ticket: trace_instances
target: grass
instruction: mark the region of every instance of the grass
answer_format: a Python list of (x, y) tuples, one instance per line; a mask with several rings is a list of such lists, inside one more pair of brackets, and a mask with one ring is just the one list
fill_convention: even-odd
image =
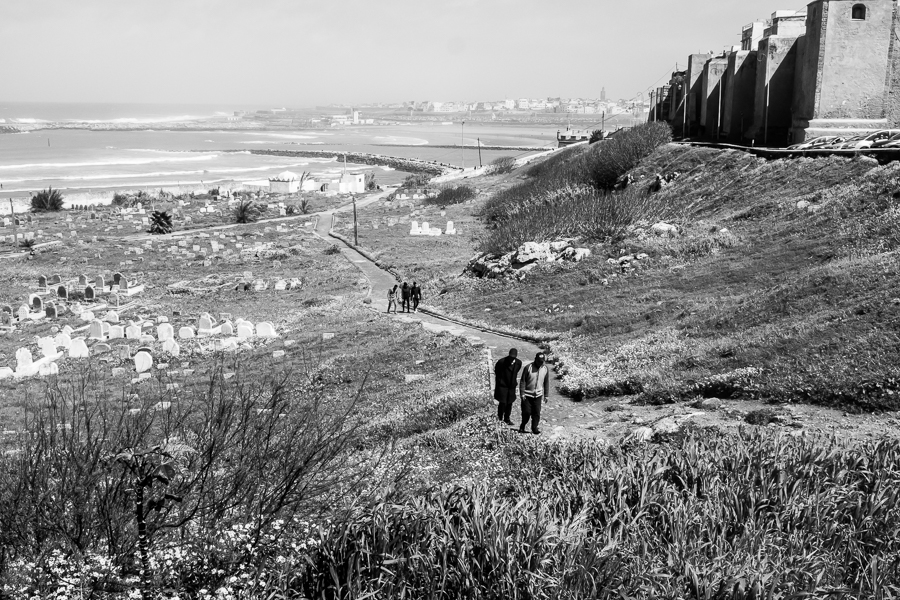
[(307, 595), (412, 597), (643, 598), (738, 598), (828, 596), (890, 598), (899, 592), (900, 572), (893, 557), (900, 548), (893, 533), (900, 524), (900, 510), (896, 503), (900, 449), (896, 441), (850, 447), (831, 439), (804, 440), (752, 430), (732, 436), (694, 430), (650, 446), (608, 449), (596, 444), (542, 444), (502, 438), (503, 467), (493, 480), (469, 486), (447, 487), (422, 497), (406, 496), (362, 507), (320, 532), (309, 570), (289, 588)]
[(451, 205), (460, 204), (473, 199), (476, 197), (476, 192), (472, 187), (465, 185), (447, 185), (441, 189), (435, 197), (426, 199), (425, 203), (442, 207), (446, 207)]

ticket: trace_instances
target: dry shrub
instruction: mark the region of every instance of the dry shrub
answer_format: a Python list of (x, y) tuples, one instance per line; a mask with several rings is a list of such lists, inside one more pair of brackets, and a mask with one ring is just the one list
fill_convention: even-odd
[(494, 160), (490, 163), (490, 172), (493, 174), (508, 174), (515, 170), (516, 166), (516, 161), (515, 157), (509, 156), (503, 156), (505, 157), (500, 157)]

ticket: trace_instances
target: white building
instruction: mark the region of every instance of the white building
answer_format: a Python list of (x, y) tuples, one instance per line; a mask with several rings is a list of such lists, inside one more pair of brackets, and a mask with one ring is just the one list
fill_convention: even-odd
[(299, 192), (301, 183), (300, 179), (297, 175), (289, 171), (285, 171), (269, 179), (269, 188), (270, 192), (275, 193), (289, 194)]
[(346, 173), (341, 176), (338, 185), (338, 189), (339, 193), (365, 193), (365, 173)]

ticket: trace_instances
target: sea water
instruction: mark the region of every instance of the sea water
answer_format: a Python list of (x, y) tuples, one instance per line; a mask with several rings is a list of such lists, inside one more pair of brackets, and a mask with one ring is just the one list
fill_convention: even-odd
[[(32, 192), (49, 187), (63, 190), (69, 204), (107, 202), (116, 190), (157, 189), (195, 191), (221, 185), (263, 184), (272, 176), (286, 170), (299, 173), (306, 171), (317, 177), (336, 176), (344, 167), (333, 159), (255, 155), (249, 150), (326, 150), (371, 153), (470, 166), (488, 162), (499, 156), (529, 153), (482, 149), (479, 155), (478, 145), (552, 147), (555, 142), (555, 128), (471, 123), (446, 126), (436, 122), (312, 129), (245, 130), (221, 128), (223, 117), (232, 113), (231, 107), (186, 105), (0, 104), (0, 125), (19, 126), (46, 122), (87, 124), (98, 129), (42, 129), (0, 136), (0, 198), (13, 198), (18, 207), (25, 207)], [(373, 170), (380, 184), (401, 182), (406, 173), (350, 163), (347, 168)], [(104, 130), (104, 126), (152, 127), (158, 123), (160, 130)], [(193, 130), (165, 130), (173, 123), (194, 122)], [(9, 212), (8, 201), (0, 202), (0, 212)], [(465, 142), (466, 149), (448, 147)]]

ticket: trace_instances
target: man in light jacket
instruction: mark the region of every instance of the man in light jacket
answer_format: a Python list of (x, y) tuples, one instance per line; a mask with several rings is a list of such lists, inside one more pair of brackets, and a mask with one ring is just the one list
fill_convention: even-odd
[(522, 421), (519, 429), (519, 433), (525, 433), (525, 427), (531, 419), (531, 432), (538, 435), (541, 431), (538, 429), (542, 402), (549, 395), (549, 369), (544, 365), (545, 355), (539, 352), (535, 355), (535, 359), (523, 369), (519, 387), (521, 401)]
[(508, 356), (501, 359), (495, 364), (494, 370), (495, 376), (494, 397), (498, 402), (498, 420), (508, 425), (513, 425), (510, 419), (512, 406), (516, 396), (517, 386), (517, 377), (523, 362), (517, 358), (517, 351), (514, 347), (509, 352)]

